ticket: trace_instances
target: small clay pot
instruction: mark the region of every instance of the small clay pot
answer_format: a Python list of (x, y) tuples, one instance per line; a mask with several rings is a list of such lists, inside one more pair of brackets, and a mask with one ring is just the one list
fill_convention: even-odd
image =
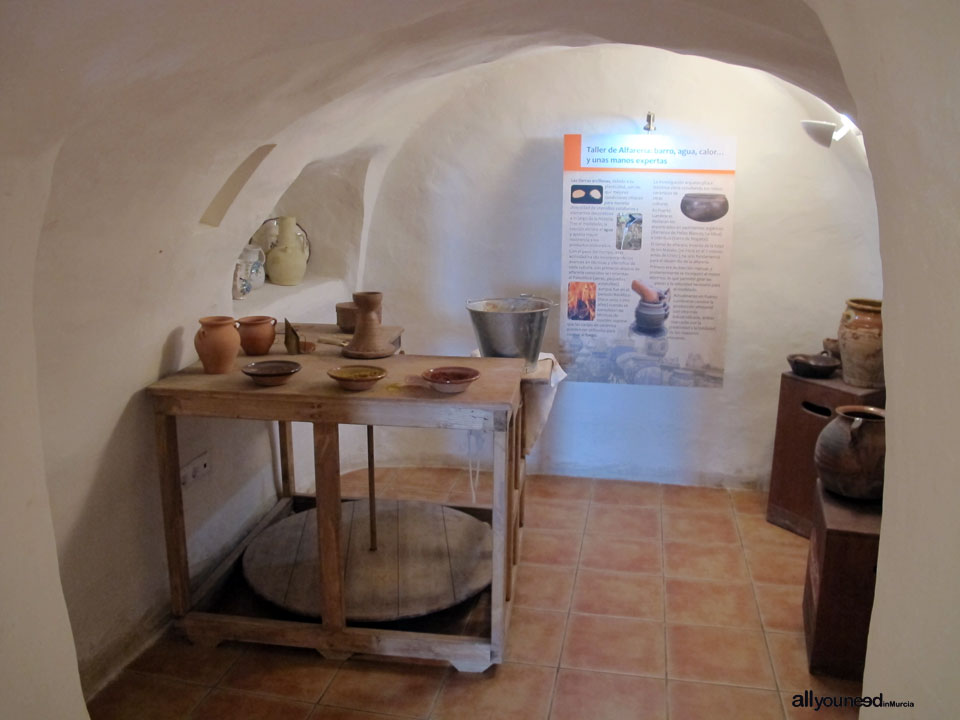
[(824, 351), (833, 357), (839, 360), (841, 356), (840, 351), (839, 340), (836, 338), (824, 338), (822, 344)]
[(885, 385), (883, 358), (883, 339), (881, 309), (883, 303), (878, 300), (856, 298), (847, 300), (847, 306), (842, 316), (838, 331), (838, 336), (842, 365), (842, 375), (844, 382), (856, 387), (881, 388)]
[(226, 316), (211, 316), (198, 319), (202, 326), (195, 336), (195, 346), (206, 374), (223, 374), (231, 371), (240, 348), (240, 338), (234, 318)]
[(241, 346), (247, 356), (255, 356), (268, 354), (274, 342), (276, 334), (275, 327), (277, 320), (269, 316), (247, 316), (239, 320), (239, 331), (241, 342)]

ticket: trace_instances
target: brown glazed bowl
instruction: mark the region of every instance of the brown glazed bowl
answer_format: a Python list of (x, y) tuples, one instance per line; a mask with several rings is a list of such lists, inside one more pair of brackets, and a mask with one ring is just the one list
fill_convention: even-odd
[(815, 355), (803, 354), (792, 354), (787, 356), (787, 360), (795, 374), (805, 378), (826, 379), (834, 374), (841, 364), (840, 360), (825, 353)]
[(480, 371), (473, 368), (458, 366), (444, 366), (425, 370), (420, 376), (436, 391), (450, 394), (464, 392), (470, 384), (480, 376)]
[(274, 386), (286, 383), (293, 375), (301, 370), (301, 365), (297, 362), (281, 360), (269, 360), (250, 363), (242, 368), (242, 372), (252, 379), (255, 384), (263, 386)]
[(327, 374), (337, 382), (341, 388), (350, 391), (362, 391), (370, 389), (380, 380), (387, 375), (387, 371), (382, 367), (361, 365), (351, 365), (347, 366), (339, 366), (329, 370)]

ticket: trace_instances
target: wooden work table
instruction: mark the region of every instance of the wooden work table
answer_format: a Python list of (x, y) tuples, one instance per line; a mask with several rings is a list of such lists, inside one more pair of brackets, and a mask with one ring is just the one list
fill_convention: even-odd
[[(147, 387), (155, 405), (160, 476), (173, 616), (193, 641), (211, 643), (229, 639), (314, 648), (332, 658), (362, 653), (447, 660), (460, 670), (478, 671), (502, 661), (522, 517), (523, 483), (521, 389), (523, 359), (511, 359), (397, 355), (372, 361), (350, 360), (339, 356), (336, 346), (320, 346), (315, 353), (287, 356), (278, 343), (269, 358), (297, 360), (303, 367), (284, 385), (261, 388), (240, 372), (240, 367), (257, 358), (238, 357), (233, 372), (207, 376), (198, 363)], [(472, 637), (353, 627), (346, 623), (343, 586), (339, 441), (339, 424), (374, 425), (481, 430), (493, 435), (492, 571), (490, 637)], [(201, 586), (191, 593), (181, 486), (176, 417), (181, 415), (278, 421), (280, 426), (282, 485), (277, 504), (248, 537)], [(321, 584), (321, 621), (307, 622), (228, 615), (196, 609), (219, 586), (254, 535), (293, 511), (293, 501), (307, 497), (316, 504)], [(315, 496), (298, 496), (293, 486), (291, 422), (312, 422), (315, 454)], [(461, 365), (480, 369), (480, 377), (462, 394), (447, 394), (405, 383), (406, 377), (440, 365)], [(327, 369), (346, 364), (374, 364), (385, 368), (389, 374), (368, 392), (343, 391), (327, 374)]]

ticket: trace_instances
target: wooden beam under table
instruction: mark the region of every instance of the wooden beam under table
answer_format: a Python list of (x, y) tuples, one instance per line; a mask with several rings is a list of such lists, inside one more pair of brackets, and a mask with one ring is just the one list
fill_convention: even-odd
[(155, 422), (161, 496), (169, 580), (171, 592), (171, 610), (174, 617), (183, 617), (190, 608), (189, 570), (182, 493), (180, 481), (180, 465), (176, 416), (156, 413)]
[(479, 673), (491, 665), (491, 645), (484, 638), (398, 631), (370, 628), (351, 628), (331, 629), (325, 624), (191, 612), (178, 623), (192, 641), (204, 644), (213, 644), (226, 640), (275, 644), (316, 649), (322, 653), (359, 653), (411, 658), (446, 660), (459, 670)]
[(338, 425), (334, 423), (314, 423), (315, 482), (316, 488), (319, 554), (321, 585), (321, 615), (323, 625), (332, 631), (346, 627), (343, 573), (340, 563), (341, 551), (340, 525), (341, 519), (339, 440)]
[(508, 515), (507, 494), (511, 489), (508, 485), (509, 458), (508, 453), (509, 440), (507, 430), (493, 432), (493, 435), (493, 535), (491, 598), (491, 654), (493, 663), (502, 662), (505, 649), (506, 614), (508, 597), (507, 578), (508, 553), (507, 536), (507, 529), (510, 519)]
[(288, 421), (278, 421), (280, 459), (281, 473), (281, 488), (283, 497), (290, 497), (294, 494), (296, 487), (292, 423)]

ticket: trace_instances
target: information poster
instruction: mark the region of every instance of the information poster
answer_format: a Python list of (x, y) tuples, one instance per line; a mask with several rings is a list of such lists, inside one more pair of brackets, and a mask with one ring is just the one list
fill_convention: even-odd
[(561, 361), (571, 381), (628, 384), (721, 387), (723, 383), (726, 316), (734, 202), (735, 138), (690, 138), (645, 134), (641, 135), (566, 135), (564, 144), (563, 233), (563, 290), (568, 302), (561, 316)]

